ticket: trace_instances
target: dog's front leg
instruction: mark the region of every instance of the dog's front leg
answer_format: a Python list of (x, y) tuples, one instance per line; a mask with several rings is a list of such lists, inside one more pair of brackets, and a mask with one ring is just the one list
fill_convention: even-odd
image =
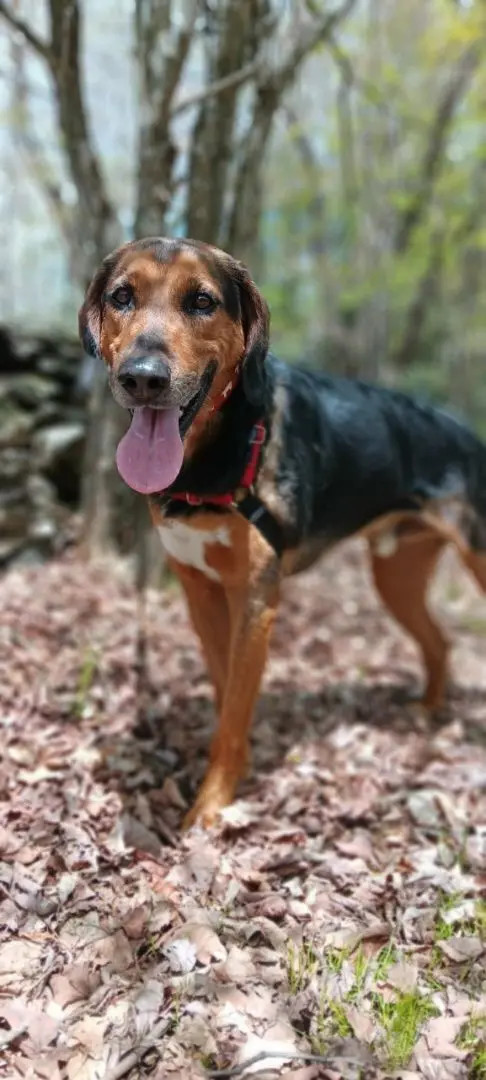
[(223, 696), (218, 725), (210, 750), (210, 765), (194, 806), (185, 819), (186, 827), (198, 822), (210, 826), (220, 810), (232, 801), (238, 782), (246, 770), (248, 751), (248, 738), (255, 705), (267, 656), (269, 640), (278, 601), (280, 576), (276, 558), (268, 548), (264, 562), (253, 568), (244, 584), (232, 585), (226, 589), (231, 631), (226, 684)]

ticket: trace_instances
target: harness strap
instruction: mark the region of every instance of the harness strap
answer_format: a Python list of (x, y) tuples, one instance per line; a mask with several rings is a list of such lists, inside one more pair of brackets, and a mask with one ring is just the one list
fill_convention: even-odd
[(257, 496), (249, 492), (241, 502), (237, 504), (236, 509), (253, 525), (257, 528), (274, 550), (278, 558), (281, 558), (285, 548), (281, 525)]
[(170, 500), (182, 501), (193, 507), (210, 506), (233, 507), (258, 529), (280, 558), (284, 549), (284, 544), (281, 526), (259, 498), (253, 493), (252, 488), (257, 475), (261, 452), (266, 438), (266, 429), (263, 419), (255, 424), (250, 437), (250, 454), (238, 487), (233, 492), (201, 496), (186, 492), (169, 493)]

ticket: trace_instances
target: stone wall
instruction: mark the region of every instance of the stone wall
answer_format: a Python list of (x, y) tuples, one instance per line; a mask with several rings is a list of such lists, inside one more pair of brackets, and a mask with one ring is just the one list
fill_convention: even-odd
[(46, 558), (62, 548), (72, 535), (74, 514), (79, 504), (83, 454), (86, 428), (87, 382), (85, 364), (79, 344), (73, 340), (14, 334), (0, 326), (0, 567), (13, 561), (32, 562)]

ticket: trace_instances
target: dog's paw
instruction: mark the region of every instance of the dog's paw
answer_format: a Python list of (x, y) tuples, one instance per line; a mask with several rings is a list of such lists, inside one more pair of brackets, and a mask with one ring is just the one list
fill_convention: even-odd
[(196, 824), (208, 829), (215, 824), (220, 812), (233, 801), (236, 784), (237, 783), (226, 776), (221, 777), (219, 770), (216, 774), (209, 772), (201, 788), (194, 804), (186, 816), (183, 823), (183, 829), (187, 830)]

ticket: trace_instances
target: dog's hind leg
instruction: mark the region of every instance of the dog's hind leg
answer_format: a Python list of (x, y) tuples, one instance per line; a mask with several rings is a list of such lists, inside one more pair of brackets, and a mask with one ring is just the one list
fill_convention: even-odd
[(416, 642), (421, 652), (426, 674), (426, 685), (422, 701), (425, 707), (435, 709), (440, 705), (445, 692), (447, 676), (448, 643), (442, 631), (429, 612), (427, 605), (427, 587), (445, 543), (445, 538), (435, 531), (418, 528), (416, 532), (406, 532), (402, 538), (399, 532), (393, 537), (397, 547), (389, 554), (379, 554), (379, 545), (370, 545), (372, 570), (377, 591), (389, 612)]

